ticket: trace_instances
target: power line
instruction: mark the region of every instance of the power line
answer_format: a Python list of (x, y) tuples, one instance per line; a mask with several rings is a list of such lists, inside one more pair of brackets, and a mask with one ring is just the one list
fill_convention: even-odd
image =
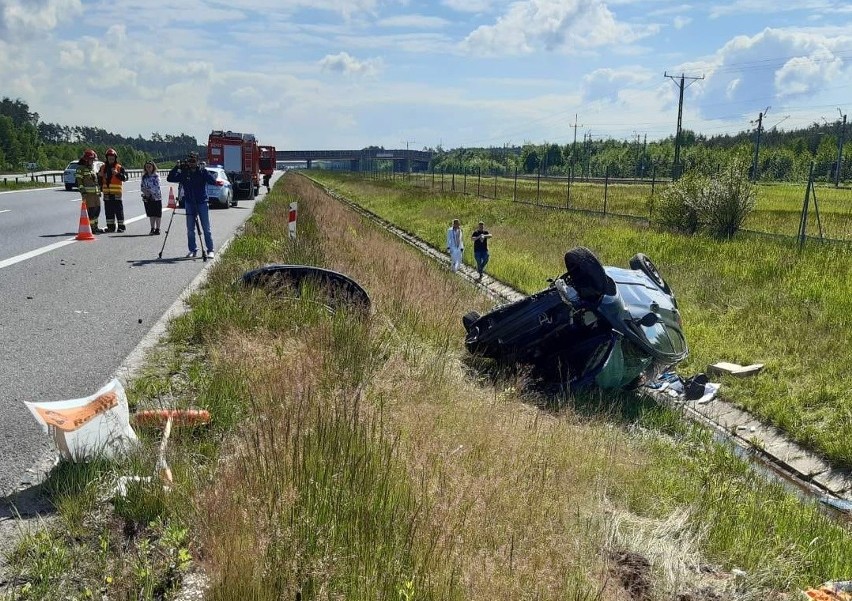
[[(673, 171), (672, 175), (674, 179), (679, 179), (681, 167), (680, 160), (681, 131), (682, 125), (682, 114), (684, 90), (686, 86), (684, 81), (690, 80), (689, 86), (696, 81), (704, 79), (704, 76), (698, 77), (687, 77), (682, 73), (680, 77), (679, 90), (679, 95), (678, 114), (673, 167)], [(675, 77), (664, 72), (664, 77), (670, 78), (674, 83)]]

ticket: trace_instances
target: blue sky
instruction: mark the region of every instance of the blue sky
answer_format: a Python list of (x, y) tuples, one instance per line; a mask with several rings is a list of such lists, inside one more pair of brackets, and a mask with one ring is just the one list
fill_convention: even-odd
[(690, 2), (663, 0), (443, 0), (425, 3), (406, 0), (234, 0), (230, 2), (187, 0), (0, 0), (0, 95), (25, 99), (44, 121), (97, 126), (127, 135), (186, 132), (204, 143), (211, 128), (250, 132), (281, 149), (359, 148), (370, 145), (411, 148), (476, 146), (573, 141), (576, 114), (577, 136), (659, 139), (675, 132), (678, 88), (664, 73), (701, 77), (685, 91), (683, 126), (708, 135), (743, 131), (769, 106), (764, 127), (794, 128), (825, 120), (834, 123), (852, 107), (852, 3), (826, 0), (738, 0)]

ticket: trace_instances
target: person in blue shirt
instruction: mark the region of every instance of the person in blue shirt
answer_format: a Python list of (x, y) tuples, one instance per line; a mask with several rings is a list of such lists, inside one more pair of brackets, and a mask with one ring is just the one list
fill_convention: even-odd
[(214, 247), (210, 225), (207, 189), (207, 185), (215, 185), (216, 179), (214, 175), (198, 164), (198, 153), (190, 152), (186, 160), (180, 162), (173, 167), (166, 178), (168, 182), (177, 183), (181, 185), (183, 192), (183, 198), (186, 214), (186, 220), (188, 247), (187, 257), (197, 257), (197, 247), (195, 231), (195, 220), (197, 215), (200, 219), (207, 251), (207, 256), (211, 259), (214, 255)]

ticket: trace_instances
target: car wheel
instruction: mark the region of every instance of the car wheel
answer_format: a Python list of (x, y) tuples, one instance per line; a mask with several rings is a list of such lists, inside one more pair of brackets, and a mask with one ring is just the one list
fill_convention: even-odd
[(644, 253), (638, 253), (630, 259), (629, 263), (630, 269), (642, 271), (648, 277), (667, 294), (671, 295), (671, 290), (667, 283), (661, 275), (655, 264)]
[(65, 189), (66, 191), (70, 191), (73, 189), (73, 185), (71, 184), (65, 184)]
[(607, 289), (607, 277), (602, 264), (588, 248), (582, 247), (576, 247), (566, 253), (564, 259), (567, 273), (580, 298), (585, 301), (595, 303), (599, 302)]
[(462, 321), (466, 331), (469, 331), (472, 324), (481, 318), (480, 314), (472, 310), (463, 316)]

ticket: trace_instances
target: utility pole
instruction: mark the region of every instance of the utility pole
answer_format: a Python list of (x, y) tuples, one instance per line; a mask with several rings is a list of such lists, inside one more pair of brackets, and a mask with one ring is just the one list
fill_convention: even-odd
[(838, 138), (838, 151), (835, 174), (835, 188), (839, 187), (842, 159), (843, 146), (844, 144), (845, 130), (847, 115), (843, 114), (840, 108), (837, 109), (842, 118), (842, 122), (840, 124), (840, 130)]
[(571, 170), (569, 176), (570, 178), (570, 174), (573, 174), (573, 168), (576, 158), (577, 127), (583, 127), (577, 123), (578, 116), (575, 112), (575, 122), (573, 126), (574, 131), (573, 140), (572, 154), (571, 159), (571, 166), (570, 164)]
[[(679, 99), (677, 125), (675, 143), (674, 163), (672, 169), (672, 175), (673, 179), (678, 179), (681, 174), (680, 155), (683, 101), (685, 85), (686, 79), (690, 80), (690, 85), (698, 80), (703, 80), (705, 76), (697, 77), (687, 77), (682, 73), (679, 79)], [(671, 79), (675, 83), (675, 76), (664, 72), (664, 76)]]
[[(767, 106), (765, 110), (759, 114), (757, 122), (756, 139), (752, 170), (752, 181), (757, 181), (758, 177), (758, 167), (759, 149), (762, 130), (762, 125), (763, 117), (767, 114), (770, 107)], [(754, 124), (754, 121), (750, 122)]]

